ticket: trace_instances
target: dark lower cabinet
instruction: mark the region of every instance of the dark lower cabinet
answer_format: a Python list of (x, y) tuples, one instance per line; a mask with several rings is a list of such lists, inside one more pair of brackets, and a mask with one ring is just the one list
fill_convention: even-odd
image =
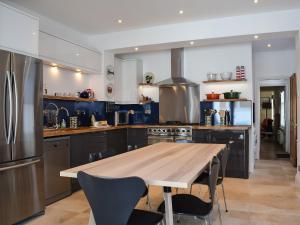
[(127, 129), (127, 144), (128, 148), (135, 149), (144, 147), (148, 145), (148, 140), (147, 129), (143, 128), (129, 128), (131, 129)]
[(50, 138), (44, 140), (44, 168), (45, 190), (45, 200), (47, 205), (59, 200), (71, 194), (71, 187), (70, 178), (60, 177), (60, 171), (68, 169), (70, 166), (70, 141), (69, 137), (61, 137), (59, 138)]
[(210, 136), (211, 134), (210, 130), (203, 130), (205, 129), (201, 130), (197, 129), (198, 130), (193, 130), (192, 133), (193, 142), (198, 143), (210, 143), (210, 138), (211, 140)]
[(106, 132), (108, 133), (107, 137), (108, 149), (109, 151), (113, 151), (115, 154), (119, 154), (123, 153), (127, 151), (127, 129), (115, 129), (117, 130), (113, 130)]
[[(95, 153), (96, 154), (100, 152), (105, 152), (108, 150), (107, 143), (107, 132), (96, 132), (94, 133), (90, 133), (82, 134), (71, 136), (71, 148), (70, 155), (71, 167), (74, 167), (82, 165), (90, 162), (90, 160), (91, 156)], [(77, 179), (73, 179), (71, 180), (72, 188), (72, 192), (76, 191), (80, 189), (79, 183), (78, 183)]]
[(220, 130), (193, 130), (193, 141), (197, 143), (205, 143), (230, 144), (231, 151), (229, 157), (226, 170), (226, 177), (242, 178), (249, 179), (249, 136), (248, 131), (242, 131)]

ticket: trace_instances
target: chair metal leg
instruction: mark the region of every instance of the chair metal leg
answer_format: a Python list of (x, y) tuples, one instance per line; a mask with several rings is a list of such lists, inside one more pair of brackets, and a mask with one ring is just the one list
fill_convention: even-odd
[(207, 218), (203, 219), (205, 220), (205, 225), (209, 225), (208, 219)]
[(220, 225), (222, 225), (222, 217), (221, 213), (219, 200), (217, 199), (218, 210), (219, 214)]
[(178, 213), (176, 222), (179, 223), (180, 223), (181, 214), (180, 216)]
[(224, 187), (223, 182), (221, 183), (222, 187), (223, 195), (224, 201), (226, 212), (228, 212), (228, 210), (226, 200)]
[(208, 220), (208, 224), (211, 225), (212, 225), (210, 215), (207, 216)]
[(147, 186), (148, 188), (148, 192), (146, 198), (146, 205), (148, 205), (150, 211), (152, 209), (151, 206), (150, 198), (149, 191), (149, 185)]

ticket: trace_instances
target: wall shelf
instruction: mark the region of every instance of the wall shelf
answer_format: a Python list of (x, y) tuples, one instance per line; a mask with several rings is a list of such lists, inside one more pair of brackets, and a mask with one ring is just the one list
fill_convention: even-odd
[(45, 99), (54, 100), (60, 100), (71, 101), (86, 102), (94, 102), (98, 100), (94, 98), (81, 98), (77, 97), (65, 96), (55, 96), (47, 95), (43, 95), (44, 100)]
[(203, 81), (203, 83), (228, 83), (241, 82), (245, 82), (248, 80), (246, 79), (237, 79), (239, 80), (236, 79), (234, 80), (215, 80)]
[(156, 84), (143, 83), (139, 83), (139, 86), (145, 86), (154, 87), (158, 87), (158, 85)]
[(243, 98), (239, 98), (241, 99), (217, 99), (211, 100), (205, 99), (202, 101), (207, 102), (233, 102), (246, 101), (250, 101), (250, 100)]

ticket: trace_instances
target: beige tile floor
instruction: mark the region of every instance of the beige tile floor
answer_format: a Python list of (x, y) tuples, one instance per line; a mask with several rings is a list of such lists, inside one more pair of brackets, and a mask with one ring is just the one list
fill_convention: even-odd
[[(226, 178), (225, 183), (229, 212), (225, 214), (221, 191), (219, 188), (219, 194), (222, 211), (223, 225), (273, 225), (277, 224), (286, 225), (300, 225), (300, 186), (294, 185), (294, 179), (296, 171), (288, 161), (272, 160), (262, 160), (256, 162), (256, 169), (249, 180), (235, 179)], [(47, 207), (45, 215), (39, 217), (30, 221), (25, 225), (83, 225), (87, 224), (89, 215), (89, 206), (82, 191), (79, 191), (71, 196), (53, 204)], [(153, 209), (156, 209), (158, 205), (162, 200), (162, 188), (150, 187), (151, 200)], [(180, 225), (186, 225), (203, 224), (203, 222), (192, 218), (181, 218)], [(207, 188), (203, 186), (199, 188), (195, 186), (193, 189), (193, 194), (207, 196)], [(218, 218), (217, 210), (215, 209), (213, 213), (213, 224), (220, 224)], [(148, 209), (143, 198), (137, 207)]]

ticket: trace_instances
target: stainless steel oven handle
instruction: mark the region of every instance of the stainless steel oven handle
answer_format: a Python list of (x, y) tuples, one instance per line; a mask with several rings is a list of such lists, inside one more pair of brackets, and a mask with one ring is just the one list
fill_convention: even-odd
[(148, 139), (154, 139), (159, 140), (157, 139), (166, 140), (173, 140), (174, 138), (173, 137), (159, 136), (148, 136)]
[(14, 169), (27, 166), (38, 163), (39, 161), (40, 163), (40, 159), (35, 160), (30, 162), (27, 162), (22, 164), (10, 166), (2, 168), (0, 168), (0, 172)]
[(13, 100), (11, 99), (13, 98), (12, 95), (12, 87), (10, 72), (8, 71), (6, 71), (6, 81), (8, 85), (8, 90), (9, 94), (8, 92), (9, 98), (9, 122), (7, 134), (7, 138), (6, 140), (7, 144), (10, 144), (11, 140), (12, 132), (12, 118), (13, 114), (12, 112), (13, 108), (12, 103)]
[(15, 94), (15, 121), (14, 133), (13, 142), (14, 143), (16, 142), (16, 138), (18, 127), (18, 119), (19, 111), (18, 113), (19, 107), (19, 102), (18, 95), (17, 84), (15, 74), (13, 71), (13, 77), (14, 77), (13, 81)]

